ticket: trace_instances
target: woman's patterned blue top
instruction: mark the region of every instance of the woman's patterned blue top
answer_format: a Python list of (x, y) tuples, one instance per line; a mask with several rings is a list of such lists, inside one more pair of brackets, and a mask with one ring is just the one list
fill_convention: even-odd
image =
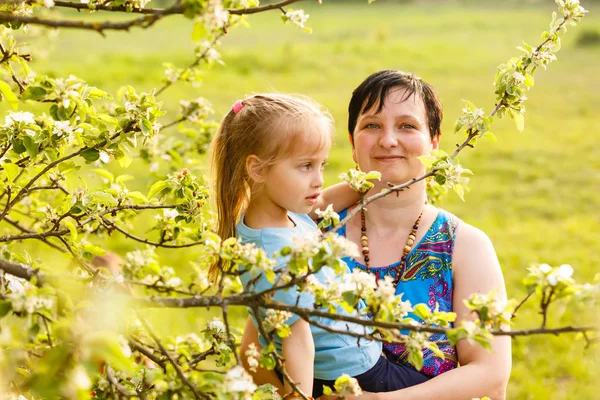
[[(409, 300), (411, 304), (426, 303), (432, 311), (439, 304), (439, 311), (453, 312), (453, 305), (452, 257), (456, 231), (459, 219), (448, 212), (440, 209), (434, 222), (421, 240), (411, 251), (408, 255), (404, 269), (399, 271), (400, 262), (380, 267), (371, 267), (371, 272), (375, 274), (378, 280), (388, 275), (394, 278), (399, 274), (401, 278), (396, 289), (396, 295), (403, 295), (403, 300)], [(431, 350), (423, 349), (424, 363), (421, 372), (430, 378), (457, 367), (457, 357), (456, 348), (449, 344), (438, 345), (446, 358), (437, 357)], [(408, 354), (404, 345), (392, 344), (384, 344), (383, 351), (389, 360), (411, 366), (408, 362)], [(366, 271), (366, 266), (353, 259), (344, 259), (352, 271), (355, 267)], [(443, 334), (434, 334), (429, 338), (436, 341), (449, 339)], [(337, 233), (343, 236), (347, 235), (345, 225)], [(346, 216), (347, 210), (340, 212), (340, 220)], [(409, 316), (418, 320), (413, 314)], [(403, 242), (397, 245), (404, 247)]]

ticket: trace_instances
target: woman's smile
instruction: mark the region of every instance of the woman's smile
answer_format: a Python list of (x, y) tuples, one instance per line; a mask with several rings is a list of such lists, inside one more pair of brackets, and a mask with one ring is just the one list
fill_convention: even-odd
[(406, 159), (406, 157), (401, 155), (380, 155), (372, 157), (379, 162), (386, 163), (391, 163), (401, 161)]

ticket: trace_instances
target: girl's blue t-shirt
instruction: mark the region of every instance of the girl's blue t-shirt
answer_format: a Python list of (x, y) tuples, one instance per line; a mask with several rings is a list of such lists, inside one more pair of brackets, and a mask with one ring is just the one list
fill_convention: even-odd
[[(313, 337), (315, 348), (314, 375), (315, 379), (333, 380), (345, 373), (351, 376), (356, 376), (366, 372), (373, 367), (381, 356), (382, 346), (380, 342), (357, 338), (347, 335), (328, 332), (311, 324), (310, 327)], [(237, 234), (243, 243), (252, 243), (265, 250), (268, 256), (272, 257), (274, 253), (287, 246), (293, 246), (293, 238), (301, 238), (318, 230), (317, 226), (308, 215), (288, 212), (288, 216), (294, 223), (296, 227), (288, 228), (275, 228), (253, 229), (245, 225), (242, 217), (237, 226)], [(314, 308), (314, 295), (297, 291), (295, 287), (290, 289), (277, 291), (273, 296), (273, 300), (290, 305), (297, 305), (304, 308)], [(365, 332), (364, 327), (360, 325), (318, 317), (314, 317), (315, 321), (339, 331), (348, 331), (360, 334)], [(245, 289), (258, 292), (268, 289), (273, 286), (263, 275), (257, 281), (253, 280), (249, 273), (245, 273), (240, 276)], [(326, 266), (314, 275), (323, 284), (340, 279), (331, 268)], [(276, 335), (274, 341), (277, 351), (281, 353), (282, 345), (282, 339)], [(351, 315), (342, 307), (335, 304), (337, 314)], [(286, 322), (290, 326), (300, 318), (294, 313)], [(285, 258), (277, 259), (280, 268), (286, 264)], [(259, 335), (259, 342), (265, 347), (264, 339)], [(252, 315), (253, 321), (256, 327), (256, 316)], [(248, 287), (251, 282), (257, 282), (252, 287)]]

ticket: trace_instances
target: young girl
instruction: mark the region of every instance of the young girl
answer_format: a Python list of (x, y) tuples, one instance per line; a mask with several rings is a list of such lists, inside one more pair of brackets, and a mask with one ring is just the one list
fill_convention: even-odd
[[(253, 96), (236, 102), (223, 120), (213, 145), (213, 167), (216, 171), (216, 196), (218, 215), (218, 232), (222, 239), (237, 235), (243, 243), (252, 243), (264, 249), (269, 256), (283, 247), (293, 245), (293, 238), (314, 233), (318, 228), (307, 214), (317, 208), (323, 209), (332, 202), (335, 209), (341, 210), (357, 199), (357, 195), (343, 183), (322, 192), (323, 170), (332, 142), (333, 124), (330, 115), (309, 99), (279, 94), (267, 94)], [(274, 342), (277, 350), (286, 361), (286, 369), (291, 378), (305, 394), (321, 395), (323, 384), (332, 385), (334, 380), (344, 373), (356, 377), (363, 389), (372, 392), (395, 390), (423, 382), (428, 378), (410, 368), (389, 362), (381, 355), (382, 343), (328, 332), (293, 315), (287, 321), (292, 333), (283, 340), (276, 335)], [(307, 308), (313, 305), (312, 295), (291, 289), (278, 291), (272, 296), (275, 301)], [(260, 370), (253, 375), (257, 384), (270, 383), (279, 388), (282, 395), (293, 392), (287, 381), (283, 385), (273, 371)], [(362, 327), (328, 319), (319, 319), (320, 323), (335, 329), (363, 333)], [(249, 288), (250, 274), (241, 274), (242, 283), (247, 290), (263, 291), (272, 286), (264, 276)], [(315, 276), (322, 284), (338, 278), (331, 269), (324, 267)], [(264, 315), (252, 315), (253, 323), (246, 326), (256, 335), (256, 318), (264, 319)], [(337, 306), (337, 313), (349, 315), (342, 307)], [(258, 336), (260, 344), (265, 345), (264, 338)], [(282, 259), (278, 262), (284, 267), (286, 261)]]

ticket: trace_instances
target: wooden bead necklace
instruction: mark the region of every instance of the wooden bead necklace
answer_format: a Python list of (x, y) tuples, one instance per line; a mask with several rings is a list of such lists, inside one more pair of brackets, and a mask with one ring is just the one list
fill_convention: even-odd
[[(424, 208), (417, 218), (409, 235), (405, 246), (403, 250), (403, 255), (402, 255), (398, 271), (394, 280), (394, 286), (399, 283), (401, 273), (404, 269), (407, 257), (410, 252), (411, 251), (416, 239), (416, 234), (423, 214)], [(361, 208), (361, 239), (362, 253), (363, 255), (367, 273), (371, 273), (370, 266), (368, 239), (366, 225), (365, 209)]]

